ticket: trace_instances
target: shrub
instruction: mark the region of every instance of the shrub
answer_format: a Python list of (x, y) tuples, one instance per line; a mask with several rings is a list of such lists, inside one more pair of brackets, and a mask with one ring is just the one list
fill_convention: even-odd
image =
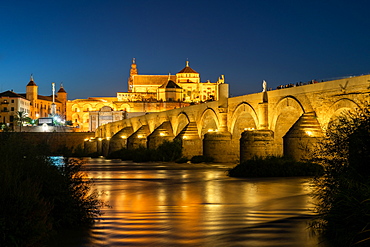
[(160, 145), (158, 147), (155, 151), (154, 153), (155, 155), (154, 160), (159, 161), (164, 161), (168, 162), (169, 161), (174, 161), (182, 157), (182, 150), (181, 141), (176, 139), (172, 141), (165, 141)]
[(9, 136), (2, 134), (0, 141), (0, 152), (3, 156), (0, 160), (0, 188), (1, 196), (0, 203), (1, 207), (0, 214), (0, 242), (2, 246), (35, 246), (43, 242), (53, 231), (68, 227), (91, 224), (94, 217), (100, 213), (99, 209), (100, 203), (95, 192), (90, 191), (91, 181), (87, 180), (81, 171), (82, 162), (76, 160), (68, 159), (63, 166), (58, 167), (46, 156), (44, 147), (34, 146), (27, 143), (19, 136)]
[(320, 144), (319, 148), (314, 155), (313, 161), (320, 163), (325, 167), (323, 176), (314, 178), (314, 195), (318, 201), (316, 208), (318, 216), (312, 223), (311, 226), (314, 230), (320, 232), (326, 239), (330, 239), (335, 245), (346, 246), (354, 244), (357, 246), (369, 246), (370, 216), (370, 169), (369, 165), (370, 155), (370, 118), (369, 105), (351, 112), (347, 112), (341, 115), (329, 125), (326, 134), (326, 138)]
[(182, 157), (178, 159), (174, 162), (179, 163), (186, 163), (190, 160), (186, 159), (188, 158)]
[(313, 163), (303, 162), (298, 162), (286, 157), (277, 157), (272, 156), (264, 158), (255, 157), (254, 159), (248, 160), (236, 166), (228, 171), (228, 175), (234, 177), (280, 177), (303, 176), (313, 176), (318, 174), (322, 174), (322, 166)]

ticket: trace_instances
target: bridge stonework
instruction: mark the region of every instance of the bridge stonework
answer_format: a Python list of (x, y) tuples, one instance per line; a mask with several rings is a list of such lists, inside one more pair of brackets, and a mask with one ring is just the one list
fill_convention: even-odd
[(227, 84), (220, 84), (219, 94), (219, 101), (215, 101), (156, 113), (151, 113), (141, 116), (110, 123), (99, 127), (95, 133), (95, 137), (84, 143), (88, 150), (97, 152), (103, 156), (123, 148), (134, 148), (140, 145), (155, 148), (165, 140), (181, 139), (184, 157), (190, 158), (195, 155), (205, 155), (213, 157), (216, 162), (234, 162), (243, 161), (254, 156), (289, 155), (296, 159), (302, 159), (306, 157), (308, 148), (323, 136), (324, 131), (330, 121), (345, 110), (354, 109), (369, 101), (370, 85), (370, 75), (353, 77), (287, 88), (229, 98)]

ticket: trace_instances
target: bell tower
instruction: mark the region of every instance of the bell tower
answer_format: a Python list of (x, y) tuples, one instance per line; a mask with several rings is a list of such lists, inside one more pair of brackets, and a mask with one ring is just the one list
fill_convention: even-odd
[(134, 81), (133, 79), (134, 75), (138, 75), (138, 72), (135, 58), (133, 58), (130, 71), (130, 76), (128, 82), (128, 92), (132, 92), (133, 86), (133, 81)]

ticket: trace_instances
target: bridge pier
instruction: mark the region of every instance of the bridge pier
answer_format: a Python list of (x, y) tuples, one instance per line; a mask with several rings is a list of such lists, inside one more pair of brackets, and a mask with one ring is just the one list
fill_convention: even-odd
[(180, 140), (182, 147), (182, 156), (187, 158), (189, 159), (193, 157), (194, 156), (202, 155), (203, 149), (202, 141), (199, 136), (197, 126), (195, 122), (190, 122), (189, 124), (185, 126), (183, 130), (174, 138)]
[(163, 123), (150, 134), (147, 139), (147, 148), (150, 149), (155, 149), (159, 146), (165, 141), (171, 141), (175, 138), (173, 134), (172, 135), (173, 132), (169, 121)]
[(134, 133), (130, 136), (128, 137), (127, 142), (127, 149), (134, 150), (132, 149), (136, 149), (140, 147), (147, 147), (147, 138), (150, 132), (149, 133), (149, 129), (148, 125), (143, 125)]
[(121, 130), (114, 135), (110, 140), (109, 147), (109, 152), (107, 153), (111, 154), (120, 150), (128, 148), (127, 147), (127, 139), (131, 134), (132, 136), (133, 130), (131, 126), (130, 127), (126, 127)]
[(232, 140), (232, 136), (230, 132), (224, 132), (216, 131), (214, 132), (209, 132), (204, 135), (203, 144), (203, 155), (206, 156), (211, 157), (213, 158), (215, 162), (235, 162), (237, 159), (237, 155), (235, 154), (235, 150), (233, 150)]
[(288, 156), (298, 161), (303, 160), (310, 158), (310, 155), (315, 148), (317, 144), (324, 136), (320, 125), (317, 120), (315, 112), (311, 112), (303, 114), (290, 129), (283, 138), (283, 148), (284, 156)]
[(101, 144), (102, 147), (101, 148), (102, 150), (100, 155), (105, 156), (103, 157), (107, 157), (109, 153), (110, 139), (109, 137), (102, 139)]
[(243, 132), (240, 141), (240, 162), (244, 162), (255, 157), (259, 157), (264, 158), (270, 156), (275, 155), (274, 136), (274, 132), (271, 130), (248, 130)]
[(97, 140), (94, 138), (90, 138), (92, 139), (86, 140), (84, 142), (84, 150), (85, 154), (89, 155), (96, 154), (97, 154)]

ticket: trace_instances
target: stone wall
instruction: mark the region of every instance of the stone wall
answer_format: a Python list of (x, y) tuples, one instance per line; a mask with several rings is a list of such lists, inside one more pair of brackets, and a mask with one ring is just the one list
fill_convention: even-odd
[(31, 145), (36, 145), (45, 144), (49, 146), (51, 150), (51, 154), (59, 154), (58, 150), (65, 148), (72, 150), (72, 151), (78, 148), (84, 148), (84, 140), (88, 138), (94, 137), (95, 133), (91, 132), (0, 132), (0, 138), (2, 138), (6, 135), (20, 136), (21, 140), (23, 140), (31, 143)]

